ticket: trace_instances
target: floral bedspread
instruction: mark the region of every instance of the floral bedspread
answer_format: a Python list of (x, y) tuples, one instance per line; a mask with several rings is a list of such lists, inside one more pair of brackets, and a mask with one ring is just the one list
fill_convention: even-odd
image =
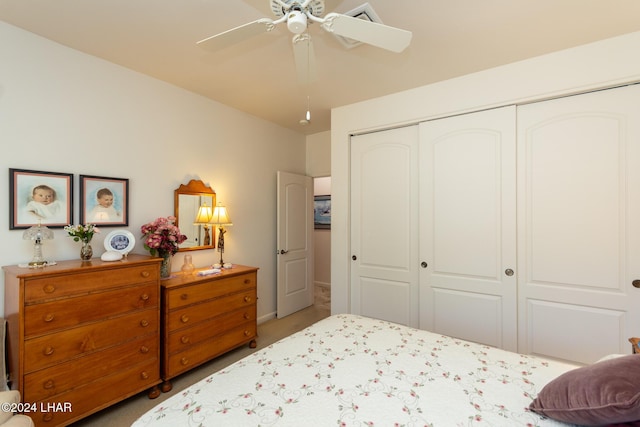
[(378, 320), (352, 315), (334, 315), (247, 357), (189, 387), (161, 403), (138, 419), (132, 426), (174, 427), (179, 426), (502, 426), (567, 426), (528, 411), (527, 406), (546, 383), (574, 366), (509, 352), (490, 347)]

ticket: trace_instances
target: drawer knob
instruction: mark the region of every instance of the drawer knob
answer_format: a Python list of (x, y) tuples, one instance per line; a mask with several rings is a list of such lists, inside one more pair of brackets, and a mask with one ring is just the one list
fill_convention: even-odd
[(188, 364), (189, 363), (189, 359), (185, 357), (182, 357), (180, 361), (183, 366)]
[(180, 340), (183, 344), (188, 344), (190, 342), (190, 338), (187, 336), (182, 336)]
[(149, 348), (146, 346), (141, 346), (140, 349), (140, 353), (141, 353), (145, 354), (149, 352)]
[(145, 379), (145, 380), (149, 378), (149, 374), (145, 371), (142, 371), (140, 375), (141, 379)]
[(49, 356), (53, 354), (54, 352), (54, 348), (50, 346), (48, 346), (44, 348), (43, 353), (45, 356)]
[(43, 414), (42, 419), (45, 422), (50, 422), (53, 418), (53, 412), (51, 411)]
[(148, 294), (142, 294), (140, 298), (140, 299), (144, 301), (148, 301), (150, 297), (149, 296)]
[(140, 322), (140, 324), (142, 327), (146, 327), (150, 325), (149, 324), (148, 320), (144, 319), (143, 318)]
[(53, 389), (55, 384), (53, 380), (48, 380), (43, 383), (43, 388), (47, 390)]
[(151, 274), (147, 271), (143, 271), (142, 270), (141, 275), (144, 278), (148, 278), (150, 275)]
[(188, 294), (184, 293), (180, 295), (180, 298), (183, 300), (187, 300), (188, 298)]
[(249, 296), (245, 296), (244, 298), (244, 302), (251, 302), (252, 298)]
[(244, 333), (245, 336), (247, 337), (251, 335), (251, 332), (247, 330), (245, 330)]
[(55, 286), (51, 285), (52, 284), (47, 284), (43, 289), (45, 293), (52, 293), (56, 290)]
[(244, 282), (244, 284), (250, 284), (251, 282), (251, 280), (249, 279), (245, 279)]
[(243, 316), (245, 320), (248, 320), (250, 318), (249, 313), (245, 312)]
[(49, 322), (53, 321), (55, 317), (54, 314), (50, 313), (49, 313), (43, 316), (44, 323), (45, 322)]
[(183, 323), (187, 323), (189, 321), (189, 317), (185, 314), (184, 313), (181, 317), (181, 322)]

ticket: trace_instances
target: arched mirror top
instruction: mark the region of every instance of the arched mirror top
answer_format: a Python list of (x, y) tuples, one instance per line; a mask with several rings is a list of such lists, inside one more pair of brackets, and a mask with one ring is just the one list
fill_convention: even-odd
[(174, 191), (174, 206), (176, 222), (181, 232), (188, 237), (180, 246), (179, 251), (210, 249), (214, 248), (214, 237), (212, 234), (213, 227), (204, 223), (197, 223), (203, 220), (202, 213), (211, 212), (216, 204), (216, 195), (212, 188), (203, 183), (201, 180), (191, 180), (187, 185), (182, 184), (179, 188)]

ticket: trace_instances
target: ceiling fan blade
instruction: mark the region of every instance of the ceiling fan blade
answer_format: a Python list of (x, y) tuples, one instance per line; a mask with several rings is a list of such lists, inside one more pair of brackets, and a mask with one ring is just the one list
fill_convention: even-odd
[(275, 26), (274, 21), (266, 18), (257, 20), (212, 36), (197, 42), (197, 45), (209, 51), (216, 51), (227, 47), (255, 36), (272, 30)]
[(315, 56), (313, 46), (310, 35), (307, 33), (302, 33), (294, 36), (292, 41), (294, 57), (299, 82), (303, 84), (307, 84), (315, 81), (316, 77)]
[(358, 41), (398, 53), (404, 50), (409, 44), (413, 34), (409, 31), (349, 16), (336, 13), (330, 13), (325, 16), (324, 21), (321, 25), (323, 29), (329, 32)]

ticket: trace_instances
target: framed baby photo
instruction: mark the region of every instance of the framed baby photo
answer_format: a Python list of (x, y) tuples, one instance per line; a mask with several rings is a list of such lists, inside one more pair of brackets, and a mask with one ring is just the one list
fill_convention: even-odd
[(27, 228), (39, 224), (52, 228), (60, 228), (73, 223), (73, 174), (17, 169), (9, 168), (9, 202), (10, 210), (9, 215), (10, 229), (18, 229)]
[(128, 225), (128, 220), (129, 180), (124, 178), (114, 178), (83, 175), (79, 175), (80, 187), (80, 207), (79, 214), (81, 223), (85, 224), (89, 223), (99, 225), (103, 227)]

